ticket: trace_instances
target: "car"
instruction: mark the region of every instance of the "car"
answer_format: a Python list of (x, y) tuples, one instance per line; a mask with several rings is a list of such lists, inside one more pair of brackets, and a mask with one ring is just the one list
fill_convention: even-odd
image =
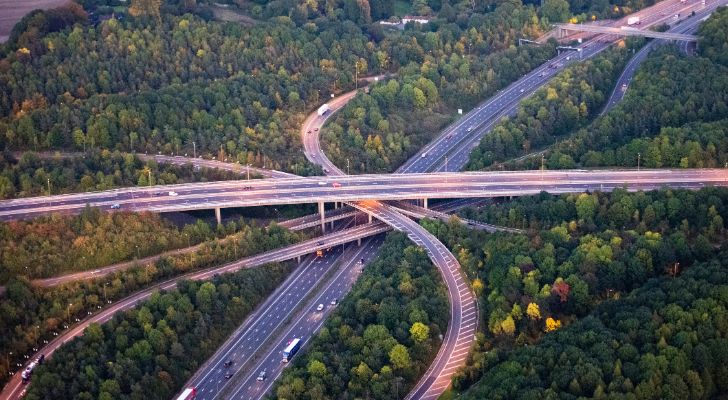
[(308, 129), (307, 134), (311, 134), (312, 132), (313, 131), (309, 130)]
[(525, 91), (525, 89), (521, 88), (520, 91), (520, 93), (524, 93)]
[(164, 193), (160, 191), (155, 192), (153, 193), (155, 197), (156, 196), (162, 196)]
[(322, 311), (324, 308), (324, 304), (322, 303), (318, 305), (316, 309), (316, 311)]
[(336, 306), (337, 304), (337, 299), (333, 299), (332, 301), (331, 299), (330, 305), (332, 306)]
[(173, 191), (169, 191), (168, 194), (170, 196), (176, 196), (179, 194)]
[(317, 245), (321, 246), (325, 244), (325, 242), (323, 241), (319, 241), (318, 240)]
[(421, 158), (425, 158), (427, 155), (426, 151), (425, 153), (423, 153), (421, 154)]
[(325, 186), (326, 184), (325, 182), (321, 181), (319, 181), (318, 184), (320, 186)]
[(360, 261), (362, 264), (366, 261), (365, 260), (364, 258), (361, 258)]
[(624, 84), (622, 84), (621, 90), (624, 91), (626, 91), (628, 86), (627, 85), (625, 82)]
[(224, 367), (229, 367), (235, 362), (232, 360), (228, 360), (224, 362)]
[(544, 77), (545, 76), (545, 72), (540, 72), (538, 76), (540, 77)]
[(250, 186), (245, 186), (244, 185), (243, 190), (250, 190), (253, 188)]
[(335, 183), (332, 183), (332, 185), (334, 188), (338, 188), (341, 187), (341, 184), (337, 182), (333, 182)]
[(451, 133), (447, 135), (446, 138), (447, 139), (449, 140), (450, 139), (453, 137), (453, 134)]
[(262, 370), (258, 375), (256, 379), (258, 381), (264, 381), (266, 378), (266, 371), (264, 370)]
[(224, 375), (225, 379), (230, 379), (233, 375), (232, 373), (228, 373)]
[(120, 204), (116, 203), (114, 204), (113, 204), (109, 207), (112, 209), (120, 209)]
[(314, 131), (318, 132), (319, 130), (319, 128), (315, 128)]
[(323, 170), (325, 173), (329, 173), (329, 170), (327, 168), (323, 168)]
[(467, 128), (467, 132), (471, 132), (473, 130), (473, 126), (471, 126)]

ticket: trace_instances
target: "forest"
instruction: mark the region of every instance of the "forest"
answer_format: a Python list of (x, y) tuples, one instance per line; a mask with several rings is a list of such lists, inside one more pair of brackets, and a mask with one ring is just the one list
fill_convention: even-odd
[(113, 189), (119, 187), (156, 185), (240, 179), (239, 175), (230, 171), (208, 168), (196, 168), (189, 164), (185, 165), (159, 164), (154, 161), (141, 161), (137, 156), (116, 151), (89, 151), (81, 155), (51, 155), (39, 154), (29, 151), (16, 158), (12, 154), (6, 153), (0, 155), (0, 199), (48, 195), (49, 186), (52, 195)]
[(87, 328), (82, 336), (64, 345), (49, 360), (34, 371), (33, 382), (28, 388), (25, 399), (99, 399), (103, 400), (122, 399), (170, 399), (196, 370), (259, 303), (263, 301), (285, 277), (290, 270), (290, 266), (272, 265), (219, 276), (207, 282), (183, 281), (174, 290), (158, 292), (135, 309), (116, 314), (112, 320), (102, 325), (93, 324)]
[(336, 310), (299, 356), (292, 361), (293, 365), (285, 370), (272, 391), (278, 399), (309, 399), (313, 400), (351, 398), (399, 399), (403, 397), (425, 371), (438, 350), (449, 319), (449, 307), (446, 291), (438, 271), (422, 249), (411, 245), (404, 233), (390, 233), (378, 254), (377, 259), (368, 264), (350, 292), (340, 303)]
[[(468, 20), (434, 24), (429, 31), (404, 31), (405, 35), (421, 45), (416, 58), (408, 57), (413, 62), (400, 68), (396, 78), (372, 86), (368, 93), (361, 94), (341, 110), (323, 132), (322, 139), (325, 151), (336, 165), (346, 165), (346, 159), (350, 159), (352, 171), (361, 172), (391, 172), (429, 141), (437, 132), (454, 119), (458, 108), (466, 111), (554, 55), (556, 45), (514, 47), (519, 37), (538, 37), (546, 26), (540, 21), (535, 8), (515, 2), (505, 2), (487, 14), (472, 14)], [(393, 54), (401, 54), (398, 50), (392, 49)]]
[(728, 254), (721, 253), (709, 262), (696, 263), (676, 276), (665, 276), (648, 281), (643, 287), (618, 299), (605, 301), (580, 321), (547, 336), (537, 345), (520, 348), (507, 355), (490, 357), (486, 375), (463, 397), (467, 399), (576, 399), (584, 396), (597, 399), (616, 398), (657, 399), (702, 399), (717, 398), (728, 391), (728, 269)]
[(587, 193), (556, 196), (545, 194), (492, 204), (465, 215), (476, 220), (528, 229), (526, 234), (487, 233), (471, 231), (459, 223), (426, 221), (422, 224), (444, 242), (456, 256), (470, 278), (473, 289), (479, 297), (479, 306), (483, 315), (484, 327), (467, 367), (454, 380), (455, 389), (461, 390), (476, 382), (491, 361), (492, 353), (538, 343), (544, 334), (568, 326), (578, 319), (587, 316), (594, 307), (607, 300), (620, 297), (639, 287), (652, 277), (678, 275), (694, 263), (713, 259), (726, 242), (725, 220), (728, 216), (728, 188), (706, 188), (696, 192), (666, 189), (657, 191), (632, 193), (620, 189), (610, 193)]
[[(725, 140), (728, 115), (728, 65), (722, 56), (723, 39), (728, 31), (728, 10), (722, 9), (713, 14), (700, 29), (698, 57), (688, 57), (680, 53), (672, 46), (657, 46), (641, 66), (631, 83), (623, 101), (611, 110), (581, 129), (564, 132), (570, 135), (552, 146), (545, 158), (545, 167), (554, 169), (561, 168), (617, 166), (659, 168), (663, 167), (688, 168), (724, 167), (728, 161), (728, 144)], [(487, 167), (494, 157), (489, 152), (492, 145), (501, 143), (489, 136), (473, 154), (468, 168), (477, 169)], [(540, 157), (532, 157), (522, 161), (505, 163), (507, 169), (540, 168)], [(494, 132), (510, 134), (514, 121), (506, 121), (495, 128)], [(548, 118), (531, 111), (531, 118), (534, 124), (543, 125)], [(548, 100), (533, 102), (534, 107), (547, 107)]]
[[(237, 222), (232, 221), (225, 225), (220, 225), (214, 234), (222, 239), (206, 242), (200, 249), (188, 254), (163, 257), (149, 266), (140, 266), (106, 276), (102, 279), (79, 281), (47, 289), (32, 286), (28, 280), (20, 277), (12, 277), (6, 284), (0, 307), (0, 351), (4, 354), (13, 353), (8, 359), (8, 363), (0, 363), (0, 385), (8, 378), (8, 364), (14, 367), (33, 347), (38, 347), (43, 341), (52, 339), (55, 332), (73, 324), (76, 320), (96, 311), (107, 303), (116, 301), (150, 285), (184, 273), (216, 266), (245, 257), (291, 244), (301, 240), (305, 236), (290, 232), (274, 224), (264, 228), (249, 224), (242, 220)], [(108, 214), (100, 214), (92, 209), (73, 220), (76, 225), (90, 229), (88, 240), (92, 242), (105, 233), (94, 229), (91, 221), (107, 218)], [(181, 231), (190, 234), (190, 240), (200, 241), (212, 235), (208, 226), (200, 221), (195, 226), (189, 226)], [(60, 255), (74, 256), (72, 250), (67, 253), (61, 250), (62, 244), (54, 241), (59, 247), (46, 250), (47, 254), (54, 256)], [(58, 225), (70, 225), (69, 229), (73, 232), (74, 225), (57, 220)], [(142, 237), (131, 228), (128, 234), (132, 237)], [(126, 221), (118, 214), (113, 221), (120, 222)], [(121, 242), (128, 246), (127, 238), (120, 238)], [(132, 224), (124, 223), (133, 226), (145, 226), (141, 223)], [(53, 232), (47, 223), (46, 230)], [(108, 227), (115, 231), (120, 228)], [(179, 236), (173, 236), (176, 240), (180, 240)], [(101, 246), (111, 246), (103, 242)]]
[(593, 59), (574, 64), (564, 70), (531, 96), (521, 101), (516, 116), (507, 118), (495, 125), (491, 132), (483, 138), (477, 148), (473, 149), (466, 169), (477, 170), (488, 167), (495, 163), (526, 154), (551, 144), (558, 138), (573, 132), (577, 128), (584, 125), (598, 114), (606, 103), (618, 77), (622, 71), (635, 44), (611, 49)]

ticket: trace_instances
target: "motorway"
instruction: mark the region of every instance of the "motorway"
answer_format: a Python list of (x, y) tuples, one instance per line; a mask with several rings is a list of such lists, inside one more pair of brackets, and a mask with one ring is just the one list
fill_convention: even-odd
[[(628, 89), (632, 79), (640, 65), (646, 58), (655, 45), (662, 42), (653, 40), (649, 42), (632, 57), (621, 74), (611, 95), (605, 107), (601, 113), (602, 115), (606, 113), (619, 103), (624, 97)], [(697, 11), (695, 16), (688, 15), (685, 20), (678, 24), (671, 27), (667, 32), (682, 33), (694, 33), (697, 29), (702, 21), (710, 15), (719, 5), (728, 3), (725, 1), (715, 1), (706, 4), (705, 8)], [(689, 54), (689, 41), (682, 41), (679, 46), (684, 53)]]
[[(332, 310), (331, 301), (342, 298), (361, 271), (358, 261), (362, 258), (369, 260), (373, 257), (374, 245), (380, 240), (369, 240), (362, 246), (349, 247), (342, 255), (341, 246), (335, 246), (321, 258), (311, 257), (275, 291), (258, 310), (246, 320), (188, 382), (187, 386), (197, 388), (197, 400), (206, 400), (215, 398), (226, 392), (243, 391), (258, 391), (269, 382), (255, 381), (260, 370), (265, 370), (269, 377), (277, 376), (282, 369), (280, 352), (287, 342), (295, 337), (308, 339), (311, 335), (310, 330), (323, 321), (326, 315)], [(234, 386), (241, 375), (247, 377), (242, 385)], [(315, 310), (317, 303), (327, 306), (320, 312)], [(232, 398), (251, 398), (247, 395), (236, 394)], [(288, 322), (295, 319), (299, 322), (288, 328)], [(267, 351), (268, 356), (260, 357), (261, 351)], [(317, 287), (322, 289), (312, 294)], [(345, 228), (352, 222), (346, 222)], [(224, 366), (231, 361), (231, 366)]]
[[(422, 149), (398, 170), (398, 172), (409, 173), (432, 171), (456, 171), (462, 169), (468, 161), (471, 150), (476, 147), (484, 136), (505, 116), (515, 114), (521, 100), (531, 95), (569, 64), (595, 56), (620, 39), (609, 35), (599, 35), (575, 47), (581, 50), (565, 52), (540, 66), (474, 108), (447, 128), (430, 143)], [(682, 4), (679, 0), (666, 0), (616, 21), (611, 26), (619, 26), (626, 25), (627, 17), (640, 16), (642, 28), (653, 26), (672, 19), (675, 14), (688, 15), (691, 10), (701, 8), (700, 1), (692, 0)], [(706, 2), (710, 5), (716, 3), (725, 4), (726, 0)], [(434, 164), (435, 168), (430, 167)]]
[[(473, 147), (467, 144), (463, 147), (462, 143), (457, 143), (459, 147), (454, 145), (455, 143), (450, 144), (449, 142), (447, 145), (443, 146), (449, 150), (452, 150), (453, 148), (457, 148), (457, 151), (454, 152), (456, 156), (459, 153), (465, 153), (466, 157), (469, 152), (469, 150)], [(704, 181), (700, 180), (701, 181), (684, 182), (686, 187), (690, 187), (695, 188), (700, 187), (705, 184), (706, 184)], [(476, 129), (475, 130), (476, 135), (462, 135), (465, 136), (472, 136), (477, 137), (477, 140), (479, 140), (477, 133), (481, 134), (481, 138), (483, 133), (484, 134), (485, 129), (481, 126)], [(449, 386), (449, 379), (447, 379), (447, 382), (443, 381), (438, 384), (441, 386), (437, 386), (437, 390), (440, 390), (440, 393), (448, 384)], [(413, 164), (420, 160), (420, 158), (418, 157), (414, 157), (409, 164)], [(609, 184), (608, 182), (606, 187), (601, 186), (597, 187), (596, 188), (597, 189), (603, 189), (605, 190), (609, 188)], [(133, 191), (132, 192), (132, 206), (131, 208), (135, 207), (135, 201)], [(467, 121), (461, 121), (455, 126), (463, 126), (463, 123), (467, 123)], [(441, 170), (445, 169), (444, 166), (444, 162), (437, 168)], [(541, 175), (542, 183), (544, 183), (544, 181), (545, 175)], [(443, 138), (447, 135), (447, 131), (440, 136)], [(596, 183), (593, 183), (591, 191), (595, 189), (595, 188)], [(41, 203), (48, 201), (50, 199), (43, 199), (42, 198)], [(466, 357), (467, 355), (467, 350), (465, 350), (464, 354), (461, 356)], [(654, 185), (658, 185), (660, 183), (654, 182), (653, 182), (653, 187), (657, 187)], [(430, 251), (431, 255), (431, 256), (435, 256), (436, 253)], [(424, 168), (422, 168), (423, 171), (428, 169), (426, 165)], [(630, 188), (633, 189), (636, 187), (630, 184)], [(424, 386), (418, 386), (418, 390), (422, 390), (420, 389)], [(438, 360), (445, 360), (442, 358), (438, 357)], [(430, 159), (432, 157), (423, 157), (421, 158), (426, 158)], [(153, 193), (147, 193), (150, 197)], [(644, 185), (645, 188), (649, 187), (649, 185)], [(562, 55), (560, 59), (566, 58)], [(448, 168), (448, 170), (451, 170), (455, 168), (453, 168)], [(444, 264), (447, 264), (447, 260), (445, 260)], [(53, 204), (53, 200), (51, 200), (51, 205)], [(558, 56), (555, 60), (559, 60)], [(442, 157), (440, 157), (440, 161), (442, 161)], [(335, 201), (339, 201), (342, 199), (338, 199)], [(437, 159), (433, 156), (432, 159)], [(465, 316), (470, 317), (470, 314)], [(427, 376), (432, 376), (429, 374), (427, 374)], [(524, 91), (525, 92), (525, 88), (522, 88)], [(424, 197), (422, 196), (415, 196), (418, 197)], [(453, 137), (452, 137), (448, 139), (453, 139)], [(717, 181), (713, 181), (714, 184)], [(587, 188), (587, 185), (583, 186)], [(366, 208), (366, 205), (362, 207)], [(466, 321), (466, 324), (470, 322)], [(419, 395), (415, 397), (419, 398)], [(431, 160), (429, 163), (432, 164)], [(725, 180), (723, 176), (723, 181)], [(445, 385), (444, 387), (440, 385)], [(491, 98), (491, 100), (489, 102), (493, 100)], [(61, 200), (61, 202), (63, 201), (65, 200)], [(458, 325), (462, 325), (464, 324), (460, 324)], [(456, 165), (457, 167), (457, 164), (453, 164)], [(586, 56), (586, 54), (583, 55)], [(517, 93), (516, 96), (518, 96)], [(503, 113), (500, 114), (503, 115)], [(580, 191), (584, 189), (579, 190)], [(456, 141), (451, 141), (454, 142)], [(449, 153), (444, 153), (447, 154)], [(481, 197), (483, 196), (478, 196)], [(434, 249), (437, 250), (439, 249)], [(200, 278), (203, 279), (205, 278)], [(442, 353), (442, 348), (441, 351)]]
[[(349, 204), (404, 233), (419, 246), (425, 249), (428, 255), (440, 272), (447, 288), (450, 307), (450, 320), (440, 348), (435, 358), (407, 397), (417, 399), (433, 399), (439, 397), (450, 385), (452, 375), (464, 365), (475, 338), (479, 317), (476, 300), (468, 281), (461, 270), (458, 261), (446, 247), (433, 235), (405, 215), (402, 209), (376, 201), (368, 200)], [(328, 116), (320, 117), (313, 116), (304, 123), (301, 133), (307, 157), (310, 161), (321, 165), (327, 175), (342, 177), (344, 172), (331, 162), (322, 150), (320, 142), (320, 130)], [(398, 170), (400, 176), (402, 171)]]
[[(69, 340), (81, 335), (87, 326), (92, 323), (103, 323), (111, 319), (116, 312), (131, 309), (141, 302), (147, 299), (156, 291), (173, 289), (180, 280), (208, 280), (219, 274), (236, 272), (241, 269), (251, 268), (271, 263), (284, 261), (313, 253), (320, 249), (330, 248), (334, 249), (349, 242), (388, 231), (390, 227), (381, 222), (375, 222), (371, 224), (365, 224), (338, 232), (263, 253), (223, 265), (185, 274), (156, 284), (120, 300), (105, 308), (62, 333), (30, 358), (33, 359), (42, 353), (48, 358), (60, 347)], [(0, 392), (0, 399), (19, 399), (24, 390), (19, 373), (16, 373)], [(377, 225), (378, 229), (372, 229), (372, 225)]]
[[(355, 202), (367, 200), (395, 200), (474, 197), (481, 198), (530, 195), (544, 191), (556, 194), (582, 191), (609, 190), (624, 186), (632, 190), (650, 190), (664, 186), (694, 188), (706, 185), (725, 185), (727, 169), (677, 169), (643, 170), (591, 170), (458, 172), (415, 174), (383, 174), (306, 178), (262, 179), (251, 181), (229, 181), (158, 186), (142, 189), (120, 189), (97, 192), (17, 199), (0, 201), (0, 219), (8, 220), (32, 217), (54, 213), (79, 213), (89, 205), (107, 208), (116, 203), (123, 210), (165, 212), (248, 206), (329, 202)], [(163, 196), (153, 196), (154, 191), (160, 191)], [(167, 191), (174, 191), (176, 195), (168, 196)]]

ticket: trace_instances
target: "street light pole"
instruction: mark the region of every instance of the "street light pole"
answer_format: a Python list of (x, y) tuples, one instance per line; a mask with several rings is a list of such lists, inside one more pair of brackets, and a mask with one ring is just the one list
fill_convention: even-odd
[(193, 158), (196, 158), (196, 144), (193, 140)]
[(638, 159), (637, 168), (638, 172), (640, 169), (640, 165), (641, 155), (642, 154), (638, 153)]
[(347, 159), (347, 175), (350, 175), (350, 162), (348, 158)]
[(247, 164), (246, 167), (247, 176), (247, 180), (250, 180), (250, 169), (249, 171), (250, 164)]

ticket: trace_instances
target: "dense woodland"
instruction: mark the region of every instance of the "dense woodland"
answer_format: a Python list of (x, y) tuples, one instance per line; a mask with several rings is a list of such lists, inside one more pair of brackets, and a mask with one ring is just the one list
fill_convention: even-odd
[[(671, 167), (687, 168), (724, 167), (728, 161), (728, 146), (726, 142), (728, 111), (728, 67), (723, 56), (723, 38), (728, 30), (728, 9), (722, 9), (712, 16), (700, 30), (700, 47), (698, 57), (688, 57), (669, 46), (658, 46), (642, 65), (632, 81), (624, 100), (614, 108), (585, 127), (575, 132), (560, 132), (573, 134), (552, 147), (546, 157), (546, 168), (557, 168), (620, 166), (629, 167), (641, 166), (650, 168)], [(499, 143), (494, 136), (486, 138), (471, 159), (470, 169), (486, 168), (495, 158), (488, 152), (499, 153), (492, 148)], [(533, 106), (528, 118), (533, 124), (544, 125), (551, 114), (545, 113), (541, 115), (533, 111), (549, 105), (548, 100), (525, 101)], [(541, 157), (532, 157), (520, 162), (508, 163), (507, 168), (538, 168)], [(493, 131), (509, 135), (520, 130), (512, 130), (516, 121), (523, 122), (520, 116), (515, 120), (502, 123)], [(537, 149), (534, 143), (524, 141), (522, 145)], [(519, 143), (516, 139), (510, 146), (514, 149)], [(546, 141), (541, 147), (554, 143)]]
[[(111, 301), (115, 301), (161, 280), (192, 271), (215, 266), (244, 257), (291, 244), (302, 239), (302, 235), (292, 233), (273, 224), (265, 229), (249, 225), (242, 221), (232, 222), (218, 227), (215, 234), (226, 238), (206, 243), (195, 252), (183, 255), (164, 257), (150, 265), (136, 267), (95, 280), (70, 283), (50, 289), (34, 288), (26, 279), (12, 277), (5, 285), (6, 291), (0, 303), (0, 350), (3, 354), (14, 353), (8, 359), (13, 371), (17, 362), (23, 361), (22, 356), (46, 340), (53, 339), (53, 333), (61, 330)], [(88, 215), (77, 216), (76, 225), (89, 227), (89, 241), (99, 240), (96, 236), (106, 234), (93, 229), (93, 220), (107, 218), (106, 214), (95, 215), (96, 211), (90, 210)], [(208, 226), (200, 222), (183, 230), (190, 234), (190, 240), (198, 241), (210, 234)], [(7, 380), (7, 364), (0, 362), (0, 384)], [(63, 254), (74, 255), (58, 248), (45, 251), (52, 255)], [(113, 217), (116, 222), (124, 222), (122, 214)], [(55, 245), (62, 246), (62, 243), (48, 242), (47, 246)], [(133, 227), (143, 224), (139, 222), (132, 224), (124, 224)], [(53, 233), (53, 228), (46, 224), (46, 230)], [(125, 238), (119, 238), (125, 245), (129, 245)], [(69, 223), (56, 220), (61, 226)], [(120, 229), (110, 226), (114, 232)], [(129, 236), (135, 232), (130, 229)]]
[(181, 282), (175, 290), (157, 293), (133, 310), (117, 314), (111, 321), (100, 326), (95, 324), (88, 327), (82, 337), (68, 343), (56, 352), (52, 358), (34, 372), (33, 382), (24, 398), (31, 399), (154, 399), (167, 400), (180, 390), (183, 384), (260, 302), (264, 300), (286, 276), (291, 267), (275, 265), (218, 276), (211, 281), (201, 282), (189, 281)]
[(514, 2), (505, 2), (488, 14), (473, 14), (467, 23), (458, 22), (433, 24), (434, 31), (404, 31), (421, 45), (417, 62), (401, 68), (396, 78), (372, 86), (368, 94), (361, 94), (338, 113), (334, 120), (323, 132), (323, 142), (327, 155), (339, 166), (346, 165), (346, 159), (350, 160), (352, 171), (371, 172), (391, 172), (426, 143), (455, 116), (458, 108), (467, 110), (543, 62), (555, 53), (554, 45), (513, 47), (519, 37), (537, 37), (544, 27), (538, 16), (535, 8)]
[(583, 126), (600, 112), (612, 92), (614, 85), (632, 50), (624, 46), (609, 50), (596, 58), (577, 63), (567, 68), (534, 94), (521, 102), (517, 114), (498, 123), (471, 153), (467, 169), (476, 170), (490, 166), (494, 163), (529, 153), (534, 149), (539, 149), (554, 142), (557, 138), (573, 132), (577, 128)]
[(644, 193), (629, 193), (621, 189), (608, 194), (601, 193), (554, 196), (544, 194), (487, 206), (467, 216), (492, 223), (528, 228), (528, 233), (520, 235), (502, 233), (492, 234), (468, 231), (462, 224), (427, 221), (424, 225), (449, 246), (471, 278), (473, 288), (478, 296), (484, 323), (476, 351), (472, 353), (469, 367), (454, 379), (456, 389), (468, 388), (490, 364), (491, 350), (507, 352), (514, 347), (537, 344), (544, 333), (553, 331), (587, 315), (597, 305), (603, 301), (621, 296), (639, 287), (652, 277), (679, 274), (695, 262), (711, 260), (724, 247), (726, 240), (725, 221), (728, 216), (728, 188), (707, 188), (696, 192), (681, 190), (663, 190)]
[(213, 238), (218, 234), (225, 234), (225, 230), (217, 232), (201, 220), (180, 229), (156, 214), (148, 213), (104, 213), (97, 209), (89, 209), (77, 216), (66, 216), (54, 215), (26, 221), (12, 221), (0, 223), (0, 283), (14, 276), (24, 276), (29, 279), (52, 277), (70, 272), (93, 269), (132, 259), (160, 253), (166, 250), (183, 247)]
[(648, 281), (643, 287), (620, 299), (605, 302), (583, 319), (564, 329), (546, 336), (537, 346), (523, 347), (501, 358), (495, 354), (489, 355), (487, 371), (482, 380), (464, 397), (468, 399), (575, 399), (583, 396), (592, 398), (679, 399), (701, 399), (718, 398), (728, 392), (728, 273), (728, 254), (722, 253), (710, 262), (696, 263), (676, 277), (664, 277)]
[(449, 319), (449, 308), (446, 291), (438, 271), (422, 249), (411, 245), (403, 233), (391, 233), (381, 248), (377, 259), (367, 266), (349, 294), (341, 301), (336, 310), (301, 355), (293, 359), (293, 365), (285, 370), (273, 392), (280, 399), (352, 399), (357, 398), (398, 399), (403, 397), (428, 367), (438, 349)]
[(10, 153), (0, 154), (0, 199), (48, 195), (49, 186), (52, 195), (111, 189), (119, 187), (139, 185), (140, 186), (240, 179), (239, 175), (232, 172), (216, 169), (196, 168), (189, 164), (181, 166), (150, 161), (145, 162), (131, 154), (126, 154), (114, 151), (104, 150), (66, 157), (60, 154), (49, 156), (32, 152), (25, 152), (17, 159)]

